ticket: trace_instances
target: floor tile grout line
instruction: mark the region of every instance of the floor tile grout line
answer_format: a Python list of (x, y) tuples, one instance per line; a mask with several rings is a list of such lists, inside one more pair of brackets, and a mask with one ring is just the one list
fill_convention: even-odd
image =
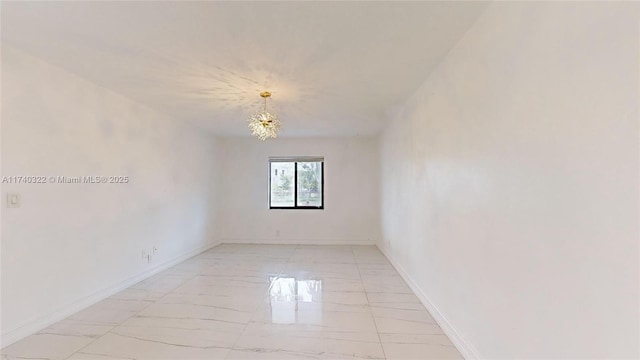
[[(110, 310), (108, 305), (106, 310), (107, 315), (113, 310), (115, 315), (124, 313), (126, 318), (112, 323), (98, 322), (105, 332), (101, 335), (88, 338), (89, 342), (73, 352), (64, 359), (80, 355), (88, 348), (109, 334), (117, 334), (116, 329), (147, 310), (151, 306), (161, 303), (173, 295), (182, 293), (178, 289), (197, 278), (208, 275), (209, 267), (222, 269), (212, 269), (214, 274), (224, 276), (227, 263), (237, 265), (238, 269), (232, 269), (233, 277), (256, 276), (256, 282), (262, 284), (260, 291), (249, 298), (259, 300), (253, 308), (249, 307), (245, 313), (251, 315), (247, 322), (235, 328), (222, 346), (227, 351), (219, 354), (220, 358), (228, 359), (234, 350), (246, 351), (249, 346), (240, 346), (242, 338), (254, 333), (248, 331), (252, 323), (269, 324), (271, 320), (268, 315), (265, 319), (261, 311), (266, 310), (270, 311), (273, 304), (269, 302), (273, 279), (291, 276), (298, 277), (297, 270), (300, 266), (313, 265), (330, 266), (336, 261), (340, 264), (354, 264), (358, 273), (357, 277), (348, 276), (349, 279), (360, 281), (367, 306), (369, 315), (374, 322), (374, 326), (384, 359), (388, 358), (381, 337), (381, 328), (385, 328), (384, 323), (378, 324), (375, 319), (387, 316), (374, 311), (369, 297), (381, 293), (396, 293), (385, 286), (378, 288), (380, 277), (387, 276), (376, 271), (383, 264), (390, 264), (390, 270), (397, 275), (397, 269), (386, 261), (377, 261), (378, 250), (373, 250), (376, 254), (372, 253), (366, 248), (348, 245), (338, 251), (321, 251), (323, 247), (311, 247), (301, 244), (291, 244), (285, 248), (269, 249), (270, 245), (252, 250), (247, 245), (228, 254), (222, 249), (211, 249), (192, 261), (186, 260), (171, 267), (156, 280), (148, 278), (141, 281), (151, 280), (146, 287), (136, 288), (136, 284), (122, 290), (143, 290), (142, 294), (136, 291), (128, 296), (113, 295), (103, 300), (129, 303), (135, 306), (128, 311), (122, 311), (117, 307)], [(187, 299), (186, 304), (195, 304), (201, 302)], [(373, 286), (373, 291), (368, 291), (366, 285)], [(409, 285), (401, 278), (400, 284)], [(241, 256), (248, 249), (248, 255)], [(321, 249), (316, 251), (308, 251), (316, 248)], [(238, 273), (247, 270), (245, 275)], [(408, 294), (417, 295), (411, 290)], [(93, 317), (100, 313), (105, 311), (98, 311)], [(438, 333), (444, 336), (448, 338), (445, 333)], [(265, 281), (269, 284), (265, 289)], [(353, 259), (347, 259), (350, 254)], [(423, 309), (430, 315), (429, 310)]]
[[(243, 328), (231, 347), (230, 351), (225, 355), (225, 359), (228, 357), (230, 352), (236, 350), (238, 342), (247, 329), (253, 318), (262, 306), (264, 300), (271, 290), (272, 282), (270, 281), (267, 289), (265, 293), (262, 298), (262, 301), (259, 302), (256, 308), (253, 312), (251, 319), (249, 321)], [(297, 245), (296, 245), (288, 258), (283, 265), (280, 265), (280, 269), (278, 272), (277, 277), (281, 277), (283, 274), (285, 265), (289, 263), (294, 254), (298, 247)]]
[(365, 287), (364, 282), (360, 268), (360, 264), (355, 253), (353, 246), (351, 246), (351, 251), (354, 257), (354, 259), (363, 288), (368, 307), (374, 324), (380, 345), (383, 355), (384, 359), (388, 359), (387, 358), (382, 342), (375, 317), (371, 308), (370, 302), (368, 297), (368, 293)]
[[(70, 358), (81, 351), (110, 333), (116, 328), (121, 325), (128, 320), (134, 317), (149, 307), (157, 303), (162, 299), (166, 297), (174, 291), (185, 283), (193, 279), (199, 275), (197, 274), (189, 278), (185, 281), (173, 288), (165, 294), (155, 300), (150, 302), (149, 304), (133, 314), (133, 315), (123, 320), (109, 329), (109, 330), (92, 341), (65, 358), (65, 360)], [(198, 255), (199, 256), (215, 249), (215, 248), (207, 251)], [(175, 266), (184, 263), (183, 262), (173, 265)], [(164, 271), (166, 271), (174, 267), (172, 266)], [(137, 284), (136, 284), (122, 291), (129, 289)], [(147, 280), (148, 279), (141, 280), (140, 282)], [(188, 259), (184, 261), (191, 260)]]

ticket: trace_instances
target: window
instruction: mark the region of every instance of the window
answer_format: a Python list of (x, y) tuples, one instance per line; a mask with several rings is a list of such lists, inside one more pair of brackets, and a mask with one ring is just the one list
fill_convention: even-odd
[(324, 173), (323, 169), (324, 159), (317, 157), (298, 157), (294, 158), (269, 158), (270, 187), (269, 196), (269, 209), (323, 209), (324, 205), (323, 201)]

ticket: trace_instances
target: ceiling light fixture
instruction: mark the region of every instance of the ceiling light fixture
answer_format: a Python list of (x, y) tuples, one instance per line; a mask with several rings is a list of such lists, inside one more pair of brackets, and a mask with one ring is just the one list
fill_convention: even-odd
[(266, 91), (259, 94), (264, 100), (264, 109), (258, 112), (250, 117), (248, 126), (251, 130), (253, 135), (263, 141), (269, 138), (276, 138), (281, 125), (281, 123), (276, 115), (268, 112), (267, 109), (267, 99), (272, 95)]

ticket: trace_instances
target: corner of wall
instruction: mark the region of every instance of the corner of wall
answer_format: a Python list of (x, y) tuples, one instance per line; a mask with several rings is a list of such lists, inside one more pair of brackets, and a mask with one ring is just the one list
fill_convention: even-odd
[(481, 357), (473, 345), (468, 341), (465, 338), (430, 299), (419, 287), (416, 282), (410, 277), (408, 272), (392, 257), (390, 251), (379, 241), (375, 244), (388, 260), (419, 299), (441, 328), (464, 358), (468, 360), (473, 359), (481, 359)]

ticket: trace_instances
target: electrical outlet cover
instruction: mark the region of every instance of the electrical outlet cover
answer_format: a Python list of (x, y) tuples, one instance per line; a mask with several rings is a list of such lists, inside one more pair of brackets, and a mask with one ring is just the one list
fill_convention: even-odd
[(7, 196), (7, 207), (10, 208), (16, 208), (20, 207), (20, 195), (17, 193), (8, 193)]

